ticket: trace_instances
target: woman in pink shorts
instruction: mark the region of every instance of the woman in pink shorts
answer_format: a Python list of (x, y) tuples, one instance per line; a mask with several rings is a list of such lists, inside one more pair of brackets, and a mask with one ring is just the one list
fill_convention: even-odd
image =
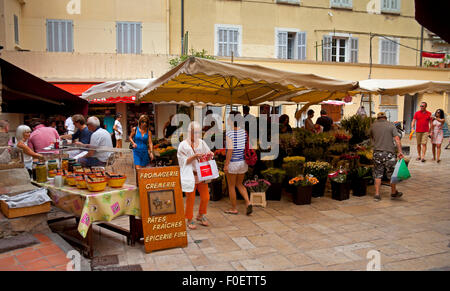
[(435, 114), (435, 116), (433, 119), (431, 131), (431, 138), (432, 146), (433, 160), (436, 160), (438, 164), (440, 161), (441, 149), (441, 145), (443, 141), (443, 128), (445, 121), (445, 115), (443, 110), (442, 109), (438, 109)]

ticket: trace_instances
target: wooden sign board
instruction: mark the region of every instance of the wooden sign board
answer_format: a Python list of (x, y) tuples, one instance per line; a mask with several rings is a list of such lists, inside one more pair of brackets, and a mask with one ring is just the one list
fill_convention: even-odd
[(138, 184), (140, 196), (141, 208), (141, 214), (143, 229), (145, 248), (147, 253), (157, 250), (178, 247), (184, 247), (188, 244), (181, 187), (179, 166), (170, 167), (148, 168), (138, 169)]

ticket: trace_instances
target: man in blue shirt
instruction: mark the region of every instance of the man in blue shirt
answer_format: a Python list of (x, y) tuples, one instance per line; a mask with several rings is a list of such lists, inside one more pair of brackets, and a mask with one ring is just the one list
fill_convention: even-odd
[[(92, 133), (88, 128), (86, 124), (85, 119), (81, 114), (77, 114), (72, 117), (72, 119), (74, 124), (77, 130), (74, 134), (69, 134), (61, 136), (61, 138), (66, 139), (71, 139), (74, 143), (79, 144), (90, 144), (91, 137)], [(74, 141), (78, 140), (78, 142)]]

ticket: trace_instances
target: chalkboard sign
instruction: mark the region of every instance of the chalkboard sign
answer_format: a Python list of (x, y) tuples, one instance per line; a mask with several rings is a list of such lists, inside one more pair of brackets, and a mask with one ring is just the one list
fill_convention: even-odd
[(187, 246), (187, 234), (184, 214), (183, 199), (180, 181), (180, 173), (178, 165), (173, 167), (168, 167), (148, 168), (138, 169), (138, 183), (140, 196), (142, 221), (144, 237), (145, 249), (147, 253), (156, 250)]

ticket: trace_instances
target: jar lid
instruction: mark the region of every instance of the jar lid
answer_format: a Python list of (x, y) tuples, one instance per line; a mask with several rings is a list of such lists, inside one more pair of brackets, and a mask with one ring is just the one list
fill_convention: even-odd
[(80, 166), (82, 165), (77, 163), (72, 166)]
[(41, 162), (38, 162), (37, 165), (44, 166), (45, 164)]
[(66, 158), (61, 159), (64, 160), (70, 160), (72, 159)]
[(69, 159), (68, 158), (69, 162), (76, 162), (76, 160), (74, 159)]
[(52, 163), (56, 163), (56, 160), (49, 160), (48, 162)]

